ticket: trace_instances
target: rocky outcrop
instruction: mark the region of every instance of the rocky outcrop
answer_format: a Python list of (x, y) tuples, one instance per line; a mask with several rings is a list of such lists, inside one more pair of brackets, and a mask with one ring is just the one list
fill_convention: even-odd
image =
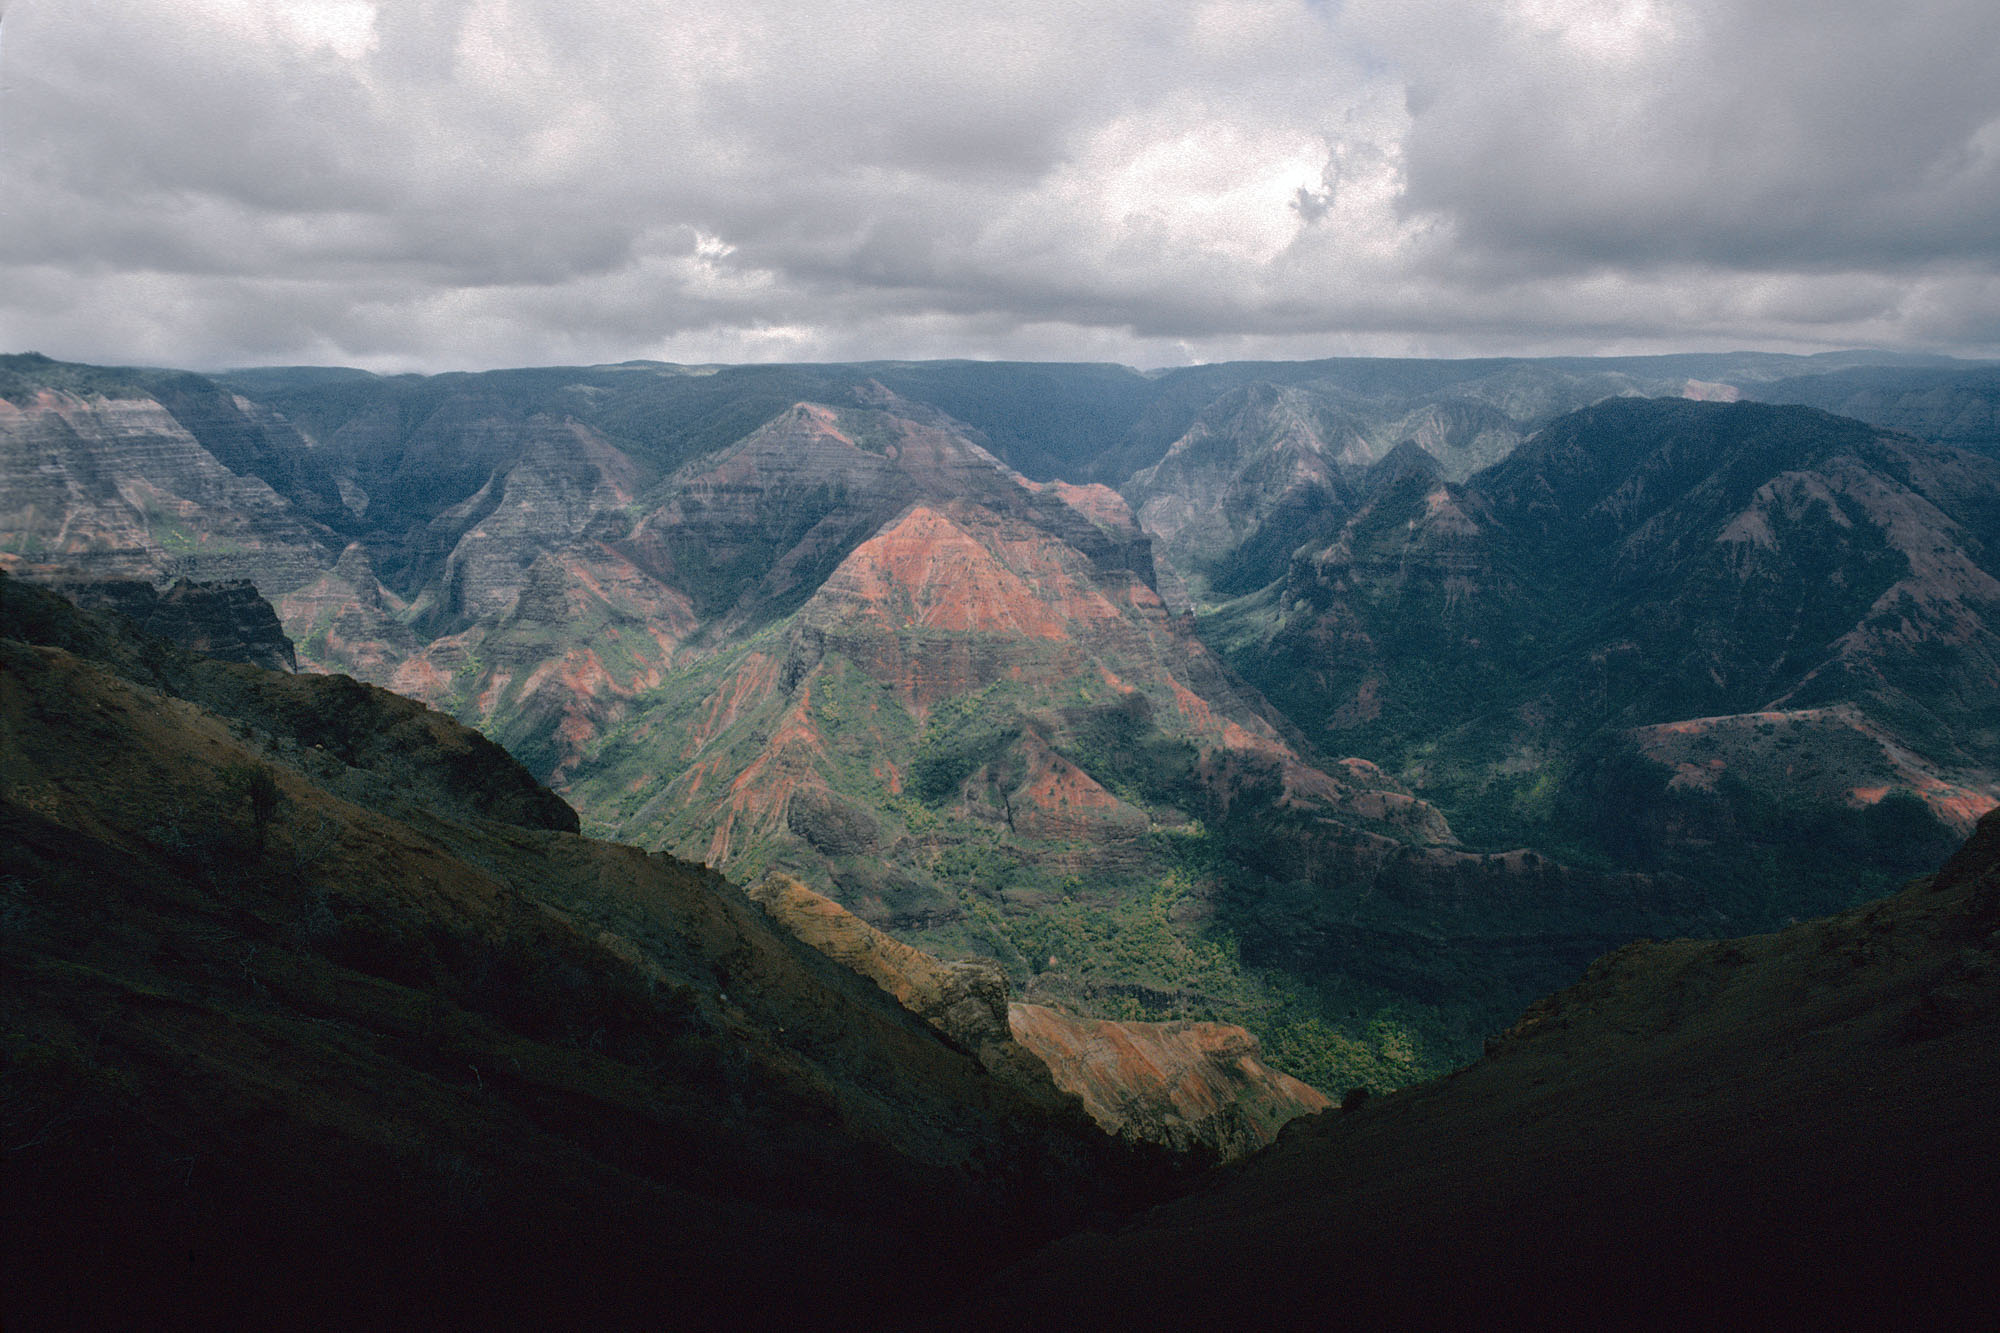
[[(1620, 931), (1712, 930), (1753, 910), (1766, 925), (1828, 901), (1705, 901), (1687, 886), (1744, 883), (1699, 861), (1719, 849), (1842, 862), (1851, 827), (1885, 874), (1910, 868), (1943, 817), (1968, 819), (1991, 792), (1995, 683), (1992, 486), (1978, 459), (1860, 437), (1784, 461), (1799, 438), (1711, 428), (1723, 405), (1613, 403), (1552, 427), (1517, 462), (1465, 479), (1562, 410), (1635, 391), (1708, 396), (1797, 360), (1730, 356), (1608, 362), (1336, 362), (1200, 367), (1145, 378), (1113, 367), (599, 367), (430, 377), (280, 369), (215, 380), (0, 357), (10, 461), (0, 501), (0, 563), (36, 564), (41, 540), (154, 582), (166, 555), (282, 563), (281, 516), (319, 545), (278, 605), (304, 665), (383, 683), (475, 726), (575, 802), (592, 827), (752, 877), (787, 869), (918, 944), (987, 955), (1081, 1009), (1115, 996), (1153, 1015), (1262, 1013), (1257, 970), (1333, 970), (1408, 997), (1495, 996), (1479, 1016), (1436, 1023), (1457, 1042), (1533, 992), (1495, 985), (1493, 968), (1546, 985)], [(1207, 589), (1260, 589), (1195, 625), (1126, 503), (1100, 485), (1148, 468), (1159, 541), (1222, 519), (1210, 536), (1230, 549)], [(1656, 729), (1770, 712), (1803, 718), (1851, 702), (1885, 738), (1865, 765), (1851, 735), (1797, 739), (1806, 757), (1747, 721), (1680, 737)], [(1633, 875), (1554, 870), (1524, 845), (1578, 845)], [(1812, 789), (1810, 835), (1769, 792)], [(1271, 1051), (1330, 1050), (1275, 1027)], [(1284, 703), (1275, 709), (1219, 653)]]
[(881, 988), (901, 1005), (977, 1055), (990, 1072), (1015, 1085), (1055, 1100), (1048, 1069), (1013, 1040), (1009, 1022), (1008, 986), (1004, 973), (993, 963), (975, 960), (946, 963), (887, 935), (787, 874), (772, 874), (749, 890), (750, 897), (778, 924), (815, 949)]
[[(579, 766), (566, 794), (621, 833), (750, 879), (783, 869), (918, 948), (994, 957), (1018, 988), (1034, 977), (1083, 1010), (1139, 988), (1154, 1018), (1198, 1008), (1238, 1022), (1258, 1011), (1233, 956), (1205, 973), (1187, 960), (1212, 955), (1222, 875), (1185, 865), (1295, 838), (1240, 833), (1265, 816), (1422, 846), (1451, 846), (1453, 831), (1436, 810), (1366, 762), (1323, 766), (1304, 756), (1304, 741), (1205, 648), (1128, 558), (1129, 521), (1112, 495), (1021, 483), (970, 442), (931, 422), (803, 404), (678, 482), (676, 497), (640, 524), (645, 543), (714, 533), (698, 547), (633, 545), (642, 563), (671, 557), (683, 576), (698, 553), (733, 571), (731, 605), (698, 634), (676, 672)], [(825, 571), (795, 614), (744, 638), (725, 629), (779, 606), (806, 567), (757, 543), (788, 532), (784, 497), (808, 494), (813, 459), (825, 469), (818, 517), (789, 548), (798, 560), (823, 563), (872, 495), (915, 495)], [(1064, 906), (1115, 915), (1119, 927), (1066, 920), (1056, 933), (1129, 931), (1146, 942), (1129, 950), (1067, 947), (1039, 918)], [(1180, 902), (1155, 930), (1147, 921), (1165, 884)], [(1229, 821), (1231, 844), (1210, 831)]]
[(1191, 587), (1213, 600), (1254, 591), (1283, 576), (1288, 558), (1298, 547), (1329, 535), (1367, 497), (1367, 471), (1399, 448), (1417, 451), (1441, 479), (1457, 483), (1509, 456), (1539, 426), (1559, 414), (1599, 400), (1636, 392), (1679, 394), (1694, 382), (1679, 378), (1591, 370), (1586, 364), (1560, 368), (1489, 363), (1482, 373), (1470, 366), (1458, 375), (1393, 376), (1344, 375), (1340, 366), (1287, 383), (1259, 379), (1221, 396), (1202, 409), (1159, 461), (1134, 473), (1122, 488), (1143, 525)]
[(531, 568), (540, 556), (624, 538), (629, 521), (625, 515), (640, 484), (636, 465), (601, 436), (578, 423), (535, 416), (513, 431), (516, 456), (494, 475), (486, 488), (447, 515), (472, 520), (455, 542), (437, 578), (442, 590), (440, 612), (457, 625), (501, 618), (513, 610), (528, 581)]
[(1205, 410), (1159, 462), (1135, 475), (1123, 489), (1141, 525), (1158, 540), (1181, 574), (1196, 577), (1203, 588), (1214, 566), (1253, 537), (1265, 520), (1281, 514), (1279, 522), (1293, 521), (1286, 511), (1348, 502), (1347, 472), (1367, 466), (1376, 457), (1357, 422), (1327, 398), (1296, 387), (1257, 383), (1227, 395)]
[[(1301, 757), (1286, 726), (1225, 671), (1134, 571), (1105, 566), (1007, 504), (997, 509), (940, 497), (910, 506), (840, 561), (793, 619), (782, 668), (767, 672), (768, 656), (751, 653), (725, 681), (691, 674), (681, 684), (703, 698), (731, 701), (725, 724), (689, 726), (676, 749), (687, 767), (626, 824), (724, 867), (768, 849), (775, 834), (848, 843), (813, 794), (795, 814), (789, 804), (814, 787), (863, 796), (832, 762), (835, 752), (861, 747), (877, 772), (896, 774), (869, 816), (884, 843), (908, 817), (885, 800), (913, 775), (925, 802), (952, 801), (972, 821), (1005, 826), (1025, 855), (1041, 859), (1040, 842), (1080, 842), (1048, 853), (1132, 869), (1133, 841), (1145, 837), (1150, 809), (1181, 823), (1168, 800), (1127, 791), (1116, 797), (1088, 771), (1096, 745), (1076, 733), (1111, 729), (1123, 745), (1155, 737), (1186, 752), (1160, 781), (1197, 798), (1205, 781), (1221, 788), (1242, 763), (1269, 767), (1283, 799), (1296, 807), (1340, 815), (1426, 843), (1450, 843), (1452, 832), (1439, 814), (1370, 766), (1320, 769)], [(921, 756), (933, 709), (983, 692), (1008, 696), (986, 723), (994, 738), (975, 756), (932, 763)], [(851, 671), (878, 687), (867, 716), (826, 703)], [(659, 705), (685, 716), (677, 693)], [(905, 843), (905, 861), (929, 860)], [(852, 812), (838, 824), (862, 828)]]
[(328, 534), (258, 476), (236, 473), (219, 460), (153, 396), (108, 397), (46, 388), (0, 404), (0, 566), (22, 575), (153, 580), (178, 575), (205, 581), (250, 579), (265, 596), (276, 596), (308, 582), (331, 563)]
[(880, 986), (901, 1004), (976, 1053), (994, 1074), (1027, 1087), (1053, 1087), (1081, 1098), (1091, 1117), (1106, 1131), (1184, 1152), (1208, 1151), (1228, 1161), (1272, 1142), (1283, 1123), (1330, 1105), (1320, 1092), (1261, 1063), (1258, 1040), (1241, 1027), (1214, 1023), (1142, 1023), (1072, 1018), (1040, 1005), (1010, 1003), (1006, 977), (997, 965), (979, 960), (946, 963), (886, 935), (790, 876), (775, 873), (750, 890), (751, 899), (800, 939)]
[(1058, 1087), (1081, 1096), (1094, 1119), (1105, 1129), (1186, 1151), (1204, 1145), (1229, 1161), (1272, 1143), (1284, 1124), (1332, 1105), (1323, 1093), (1262, 1063), (1258, 1038), (1239, 1026), (1204, 1022), (1146, 1023), (1074, 1018), (1039, 1005), (1015, 1003), (1009, 1007), (1009, 1025), (1014, 1038), (1049, 1066)]
[(302, 665), (308, 670), (342, 673), (390, 688), (399, 667), (422, 650), (422, 641), (402, 619), (407, 604), (380, 583), (365, 545), (350, 542), (333, 568), (317, 579), (276, 599), (280, 617), (295, 635)]
[[(1887, 879), (1913, 872), (2000, 793), (2000, 563), (2000, 463), (1919, 443), (1820, 412), (1761, 404), (1617, 399), (1559, 419), (1500, 464), (1460, 484), (1407, 467), (1378, 481), (1361, 507), (1296, 553), (1281, 584), (1218, 613), (1206, 626), (1242, 671), (1324, 746), (1370, 745), (1375, 760), (1445, 809), (1495, 812), (1483, 841), (1559, 841), (1579, 832), (1631, 869), (1674, 869), (1715, 882), (1743, 881), (1765, 850), (1829, 886), (1801, 910), (1831, 910), (1857, 858)], [(1930, 808), (1930, 833), (1898, 824), (1905, 796)]]
[(498, 459), (481, 489), (428, 522), (414, 562), (429, 572), (413, 599), (405, 600), (383, 584), (367, 546), (350, 544), (333, 570), (279, 601), (309, 663), (320, 669), (339, 670), (423, 700), (498, 738), (547, 781), (562, 781), (591, 742), (624, 717), (633, 696), (657, 684), (695, 625), (687, 598), (637, 567), (621, 548), (630, 530), (644, 470), (599, 435), (574, 421), (536, 415), (518, 423), (484, 421), (482, 449)]
[(244, 663), (276, 671), (296, 671), (298, 666), (293, 643), (287, 638), (275, 610), (249, 580), (203, 583), (182, 579), (161, 590), (148, 583), (132, 581), (57, 584), (57, 590), (82, 608), (114, 611), (132, 620), (144, 633), (218, 660)]

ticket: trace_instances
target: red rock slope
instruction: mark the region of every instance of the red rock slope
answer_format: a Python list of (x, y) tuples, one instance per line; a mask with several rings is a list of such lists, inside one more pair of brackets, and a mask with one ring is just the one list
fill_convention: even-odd
[(1215, 1148), (1227, 1160), (1272, 1143), (1284, 1123), (1327, 1108), (1331, 1101), (1315, 1088), (1262, 1064), (1259, 1040), (1240, 1026), (1206, 1022), (1145, 1023), (1076, 1018), (1039, 1005), (1014, 1003), (1007, 1013), (1014, 1038), (1048, 1065), (1058, 1086), (1081, 1097), (1093, 1118), (1108, 1130), (1186, 1150), (1202, 1143)]

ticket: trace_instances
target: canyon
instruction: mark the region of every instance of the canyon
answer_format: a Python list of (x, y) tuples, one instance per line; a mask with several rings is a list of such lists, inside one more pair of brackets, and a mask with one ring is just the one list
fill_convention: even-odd
[(671, 1307), (819, 1325), (1117, 1317), (1144, 1293), (1193, 1319), (1345, 1313), (1423, 1324), (1637, 1302), (1665, 1323), (1780, 1305), (1801, 1318), (1955, 1317), (2000, 1232), (1983, 1155), (1994, 1091), (2000, 489), (1978, 368), (1781, 357), (1219, 366), (1142, 376), (1118, 368), (899, 363), (851, 367), (593, 367), (429, 377), (279, 369), (217, 376), (68, 365), (0, 356), (0, 957), (7, 969), (0, 1116), (9, 1147), (10, 1323), (64, 1318), (218, 1322), (633, 1318)]
[(1204, 1323), (1251, 1308), (1278, 1324), (1321, 1319), (1328, 1308), (1420, 1327), (1556, 1315), (1642, 1327), (1757, 1316), (1780, 1326), (1986, 1323), (1999, 1191), (1987, 1147), (2000, 1072), (2000, 812), (1989, 813), (1941, 868), (1881, 900), (1763, 937), (1630, 943), (1528, 1009), (1452, 1076), (1299, 1118), (1226, 1173), (1100, 1129), (1119, 1107), (1022, 1056), (1098, 1041), (1179, 1080), (1181, 1127), (1231, 1078), (1259, 1078), (1254, 1045), (1213, 1025), (1114, 1024), (1010, 1004), (997, 966), (929, 959), (787, 876), (749, 893), (675, 858), (578, 837), (575, 813), (481, 735), (380, 688), (204, 657), (0, 575), (0, 961), (6, 968), (0, 1122), (8, 1147), (9, 1323), (510, 1322), (526, 1317), (634, 1323), (689, 1309), (713, 1327), (959, 1324), (979, 1328), (1157, 1310)]
[[(580, 810), (585, 830), (704, 863), (742, 883), (783, 872), (935, 957), (995, 964), (1020, 1002), (1095, 1021), (1236, 1023), (1257, 1033), (1273, 1065), (1323, 1089), (1388, 1088), (1453, 1066), (1523, 1005), (1628, 938), (1757, 930), (1839, 907), (1934, 863), (2000, 795), (1993, 633), (1996, 470), (1978, 435), (1979, 368), (1752, 355), (1547, 361), (1240, 363), (1143, 376), (1112, 367), (945, 363), (695, 368), (642, 364), (423, 377), (277, 368), (212, 377), (0, 357), (0, 562), (23, 578), (245, 578), (275, 605), (304, 671), (339, 671), (423, 701), (494, 738)], [(1806, 410), (1736, 401), (1814, 392), (1965, 446), (1930, 445)]]

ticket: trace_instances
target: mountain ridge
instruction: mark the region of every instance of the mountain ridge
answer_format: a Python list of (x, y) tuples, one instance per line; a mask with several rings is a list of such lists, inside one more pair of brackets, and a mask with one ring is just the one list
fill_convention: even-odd
[[(1623, 934), (1715, 930), (1840, 905), (1845, 857), (1889, 875), (1921, 865), (1988, 799), (1986, 652), (1981, 475), (1870, 444), (1838, 473), (1765, 468), (1722, 547), (1690, 536), (1700, 505), (1667, 506), (1607, 564), (1629, 605), (1607, 605), (1587, 577), (1563, 603), (1519, 531), (1471, 501), (1476, 449), (1581, 427), (1561, 412), (1613, 394), (1591, 421), (1658, 414), (1619, 394), (1729, 399), (1803, 371), (1841, 372), (1868, 359), (1729, 356), (1615, 360), (1251, 363), (1138, 376), (1114, 368), (908, 363), (805, 367), (577, 367), (418, 378), (275, 371), (214, 379), (6, 360), (0, 396), (146, 397), (151, 425), (101, 457), (183, 504), (162, 448), (222, 486), (262, 485), (286, 523), (198, 543), (201, 510), (179, 555), (112, 486), (76, 509), (155, 575), (265, 564), (304, 667), (355, 672), (476, 724), (583, 806), (599, 832), (647, 822), (649, 843), (755, 872), (788, 868), (945, 955), (1000, 960), (1024, 995), (1113, 1018), (1218, 1018), (1261, 1025), (1271, 1057), (1334, 1088), (1381, 1077), (1323, 1054), (1364, 1038), (1372, 1050), (1470, 1051), (1485, 1026)], [(1202, 486), (1250, 487), (1223, 543), (1167, 552), (1111, 491), (1205, 430), (1237, 460)], [(1346, 423), (1352, 453), (1297, 481), (1255, 431), (1284, 417)], [(870, 564), (915, 504), (957, 528), (951, 560), (926, 573)], [(1697, 571), (1729, 615), (1704, 621), (1695, 597), (1647, 601), (1637, 571), (1659, 560)], [(1928, 561), (1838, 652), (1821, 651), (1826, 608), (1898, 587), (1891, 572)], [(49, 515), (23, 510), (0, 540), (0, 562), (20, 568)], [(1483, 721), (1501, 663), (1533, 688)], [(1599, 513), (1607, 520), (1672, 489), (1665, 471)], [(1796, 690), (1702, 687), (1702, 665)], [(34, 460), (14, 422), (1, 489)], [(1767, 869), (1818, 857), (1789, 899)], [(1638, 708), (1628, 696), (1679, 682), (1677, 707)], [(906, 627), (888, 601), (919, 593), (935, 601)], [(1552, 571), (1557, 583), (1603, 558), (1571, 551)], [(1193, 601), (1256, 589), (1190, 622)], [(1439, 997), (1475, 995), (1476, 1011), (1435, 1012)], [(1565, 659), (1587, 622), (1612, 630)], [(1630, 724), (1593, 730), (1615, 702)], [(703, 813), (665, 813), (681, 792)], [(1784, 453), (1744, 437), (1745, 457)], [(1708, 873), (1730, 845), (1750, 855)]]
[[(295, 1314), (349, 1324), (597, 1311), (620, 1322), (657, 1316), (661, 1301), (710, 1301), (721, 1323), (867, 1308), (900, 1283), (913, 1312), (1068, 1214), (1150, 1195), (1175, 1179), (1167, 1158), (1112, 1143), (1073, 1104), (1025, 1098), (860, 979), (773, 927), (739, 890), (697, 867), (574, 836), (575, 815), (483, 738), (395, 696), (341, 678), (283, 676), (195, 657), (0, 577), (0, 822), (5, 824), (5, 1059), (0, 1061), (0, 1114), (10, 1151), (6, 1214), (17, 1273), (3, 1297), (9, 1323), (55, 1317), (201, 1323)], [(832, 1255), (815, 1243), (831, 1227), (861, 1230), (872, 1249)], [(736, 1320), (728, 1300), (755, 1279), (761, 1304)], [(550, 1283), (557, 1271), (591, 1275), (580, 1287)]]
[[(1853, 792), (1905, 791), (1958, 834), (1999, 795), (1991, 704), (2000, 673), (1994, 642), (1997, 470), (1978, 456), (1895, 439), (1864, 425), (1795, 408), (1615, 400), (1562, 419), (1501, 464), (1459, 485), (1440, 480), (1379, 488), (1329, 536), (1308, 540), (1279, 584), (1213, 615), (1205, 631), (1320, 743), (1370, 751), (1417, 792), (1434, 795), (1484, 843), (1496, 835), (1561, 844), (1560, 803), (1582, 803), (1572, 821), (1616, 830), (1608, 813), (1583, 813), (1593, 782), (1653, 821), (1736, 818), (1661, 805), (1668, 792), (1700, 795), (1738, 771), (1715, 754), (1661, 750), (1670, 735), (1699, 748), (1714, 719), (1784, 713), (1806, 730), (1756, 747), (1760, 788), (1783, 800), (1796, 774), (1804, 813), (1831, 820)], [(1818, 771), (1865, 762), (1832, 805), (1807, 795)], [(1834, 749), (1801, 769), (1780, 747), (1823, 742)], [(1873, 758), (1848, 743), (1848, 717), (1864, 715)], [(1944, 835), (1933, 834), (1897, 865), (1915, 870)], [(1758, 718), (1738, 728), (1771, 737), (1778, 720)]]

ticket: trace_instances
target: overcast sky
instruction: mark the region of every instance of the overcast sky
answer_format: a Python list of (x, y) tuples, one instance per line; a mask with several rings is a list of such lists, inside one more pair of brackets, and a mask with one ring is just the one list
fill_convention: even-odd
[(1004, 0), (729, 0), (0, 0), (0, 351), (197, 367), (305, 362), (423, 370), (653, 358), (685, 362), (951, 356), (1114, 360), (1147, 367), (1243, 357), (1893, 347), (2000, 357), (2000, 4), (1992, 0)]

